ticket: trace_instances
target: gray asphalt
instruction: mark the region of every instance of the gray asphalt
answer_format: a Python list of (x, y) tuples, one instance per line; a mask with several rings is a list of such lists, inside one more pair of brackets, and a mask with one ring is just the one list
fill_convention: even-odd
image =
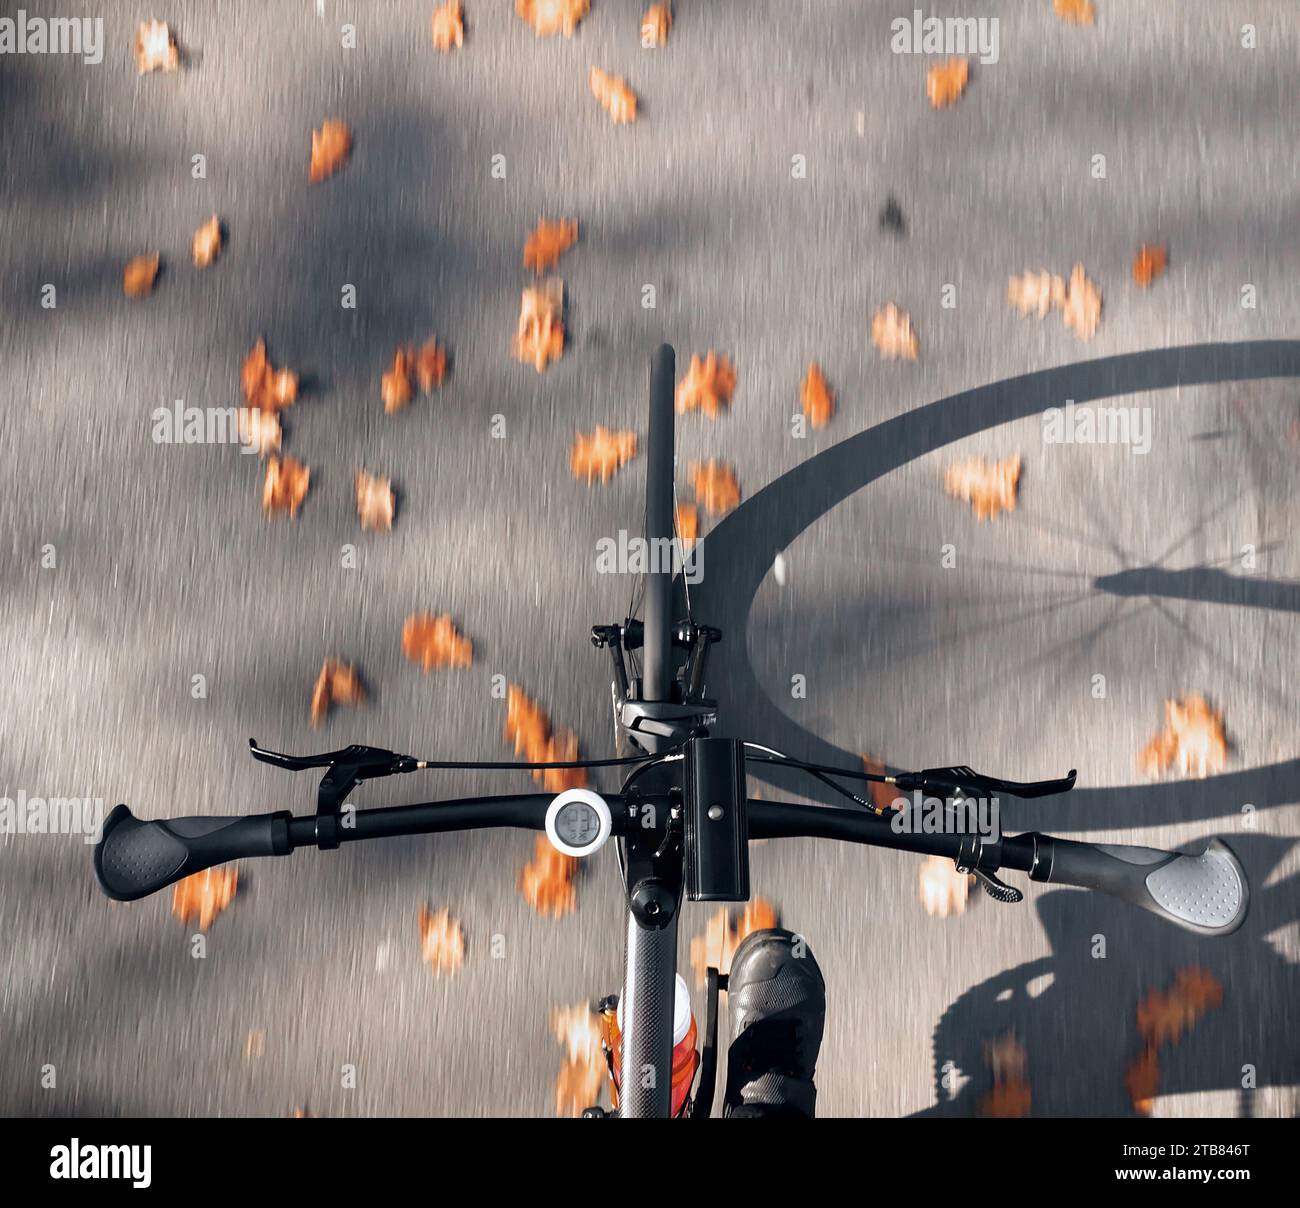
[[(137, 12), (106, 5), (103, 64), (28, 55), (0, 59), (4, 321), (0, 328), (5, 708), (0, 711), (0, 794), (125, 800), (142, 817), (312, 808), (313, 782), (252, 763), (246, 738), (296, 753), (363, 741), (434, 758), (504, 757), (495, 675), (523, 685), (596, 756), (611, 751), (606, 668), (586, 634), (626, 606), (628, 580), (594, 573), (595, 540), (640, 521), (642, 462), (590, 490), (567, 471), (572, 433), (599, 423), (644, 431), (646, 365), (655, 343), (732, 355), (740, 383), (727, 416), (682, 419), (678, 463), (713, 455), (735, 464), (742, 490), (814, 515), (785, 549), (785, 584), (765, 575), (743, 633), (729, 629), (717, 683), (763, 689), (725, 702), (730, 730), (793, 751), (874, 752), (900, 767), (962, 762), (1021, 779), (1081, 769), (1076, 797), (1005, 811), (1004, 825), (1168, 846), (1218, 832), (1235, 843), (1256, 887), (1251, 921), (1231, 940), (1198, 941), (1127, 908), (1072, 891), (1031, 889), (1024, 907), (977, 901), (959, 918), (926, 917), (913, 858), (800, 840), (755, 848), (755, 889), (810, 940), (829, 982), (820, 1107), (829, 1115), (972, 1114), (989, 1081), (981, 1046), (1011, 1030), (1023, 1041), (1036, 1115), (1124, 1114), (1138, 996), (1198, 962), (1225, 982), (1225, 1003), (1162, 1059), (1161, 1115), (1292, 1114), (1298, 1109), (1296, 655), (1298, 350), (1274, 378), (1239, 382), (1235, 343), (1296, 338), (1300, 17), (1285, 3), (1099, 1), (1094, 29), (1059, 24), (1048, 2), (979, 4), (1001, 22), (1000, 55), (944, 113), (925, 103), (925, 57), (890, 53), (888, 24), (911, 4), (681, 1), (667, 49), (639, 48), (639, 0), (596, 0), (574, 39), (535, 40), (503, 0), (466, 0), (467, 46), (445, 59), (428, 47), (428, 3), (171, 3), (161, 9), (188, 54), (182, 73), (137, 78), (130, 49)], [(583, 873), (574, 916), (539, 920), (515, 891), (532, 836), (498, 833), (408, 840), (240, 866), (240, 891), (197, 961), (165, 895), (125, 907), (100, 896), (80, 836), (0, 836), (0, 1108), (9, 1114), (547, 1115), (562, 1054), (547, 1029), (550, 1009), (617, 989), (623, 928), (612, 856)], [(1069, 379), (1153, 412), (1153, 449), (1045, 445), (1034, 398), (1003, 423), (994, 405), (964, 399), (879, 438), (914, 442), (887, 474), (838, 472), (810, 510), (780, 477), (847, 438), (971, 388), (1080, 361), (1215, 344), (1200, 382), (1112, 363)], [(286, 420), (286, 449), (312, 467), (311, 493), (296, 521), (263, 518), (258, 465), (229, 447), (155, 445), (149, 414), (179, 398), (201, 407), (236, 404), (240, 362), (260, 334), (306, 386)], [(581, 240), (560, 264), (569, 299), (567, 353), (543, 376), (509, 359), (525, 234), (541, 215), (578, 218)], [(1193, 785), (1149, 785), (1135, 765), (1169, 698), (1196, 692), (1222, 709), (1232, 745), (1227, 774)], [(1019, 319), (1004, 302), (1009, 274), (1079, 262), (1104, 292), (1102, 325), (1085, 346), (1058, 321)], [(950, 460), (1017, 453), (1026, 464), (1017, 512), (983, 525), (940, 486)], [(378, 381), (395, 345), (435, 332), (452, 350), (448, 385), (395, 418), (383, 415)], [(473, 668), (423, 675), (399, 650), (404, 616), (449, 611), (476, 643)], [(1151, 575), (1133, 600), (1095, 586), (1096, 577), (1146, 567), (1216, 567), (1236, 576), (1229, 603), (1176, 598)], [(464, 970), (438, 981), (419, 960), (416, 913), (422, 902), (450, 907), (468, 934)], [(323, 657), (355, 661), (371, 699), (310, 729), (308, 694)], [(918, 364), (882, 363), (868, 341), (871, 312), (891, 300), (912, 314), (921, 342)], [(361, 467), (394, 478), (400, 502), (391, 534), (360, 534), (350, 481)], [(307, 187), (308, 132), (332, 115), (353, 127), (352, 161), (329, 183)], [(802, 372), (815, 357), (838, 396), (832, 426), (802, 440), (790, 435)], [(638, 124), (615, 129), (586, 92), (591, 63), (625, 76), (642, 100)], [(366, 804), (483, 790), (487, 777), (441, 774), (366, 788)], [(741, 507), (715, 544), (724, 568), (773, 553)], [(189, 237), (216, 210), (229, 232), (222, 258), (202, 273), (189, 265)], [(151, 249), (164, 258), (152, 298), (123, 298), (122, 266)], [(1128, 276), (1139, 243), (1167, 241), (1170, 271), (1145, 293)], [(747, 613), (715, 576), (708, 539), (698, 618)], [(891, 194), (907, 219), (900, 236), (876, 217)], [(682, 948), (709, 913), (687, 908)]]

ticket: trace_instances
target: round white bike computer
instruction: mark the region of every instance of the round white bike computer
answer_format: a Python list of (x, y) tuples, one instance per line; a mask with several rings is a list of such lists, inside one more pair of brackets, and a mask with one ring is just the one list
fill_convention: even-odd
[(560, 793), (549, 805), (545, 820), (546, 833), (553, 846), (566, 855), (577, 857), (585, 857), (600, 849), (609, 837), (612, 829), (612, 818), (608, 805), (596, 792), (583, 788), (570, 788)]

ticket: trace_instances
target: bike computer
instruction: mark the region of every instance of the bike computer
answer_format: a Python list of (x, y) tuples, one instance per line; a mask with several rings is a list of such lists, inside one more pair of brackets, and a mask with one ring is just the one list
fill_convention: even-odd
[(611, 813), (605, 801), (591, 789), (571, 788), (558, 795), (549, 805), (545, 820), (546, 833), (553, 846), (566, 855), (582, 857), (592, 854), (604, 845), (612, 830)]

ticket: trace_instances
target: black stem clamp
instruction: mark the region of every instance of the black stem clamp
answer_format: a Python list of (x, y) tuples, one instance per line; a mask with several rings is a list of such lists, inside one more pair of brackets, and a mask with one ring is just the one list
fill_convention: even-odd
[(292, 756), (259, 747), (255, 739), (249, 738), (250, 752), (256, 760), (290, 771), (323, 768), (327, 769), (318, 786), (315, 835), (315, 844), (322, 849), (333, 849), (339, 846), (339, 814), (348, 794), (359, 784), (365, 781), (415, 771), (425, 765), (413, 757), (373, 747), (355, 744), (339, 750), (310, 756)]

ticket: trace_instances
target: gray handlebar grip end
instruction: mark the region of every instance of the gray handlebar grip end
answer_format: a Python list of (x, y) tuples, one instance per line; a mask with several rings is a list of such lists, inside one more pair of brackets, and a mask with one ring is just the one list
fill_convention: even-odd
[(1239, 860), (1226, 843), (1216, 837), (1209, 840), (1204, 850), (1197, 855), (1181, 854), (1174, 860), (1152, 871), (1146, 878), (1146, 888), (1162, 913), (1184, 927), (1204, 934), (1219, 935), (1231, 934), (1243, 924), (1248, 914), (1250, 896), (1248, 882)]

